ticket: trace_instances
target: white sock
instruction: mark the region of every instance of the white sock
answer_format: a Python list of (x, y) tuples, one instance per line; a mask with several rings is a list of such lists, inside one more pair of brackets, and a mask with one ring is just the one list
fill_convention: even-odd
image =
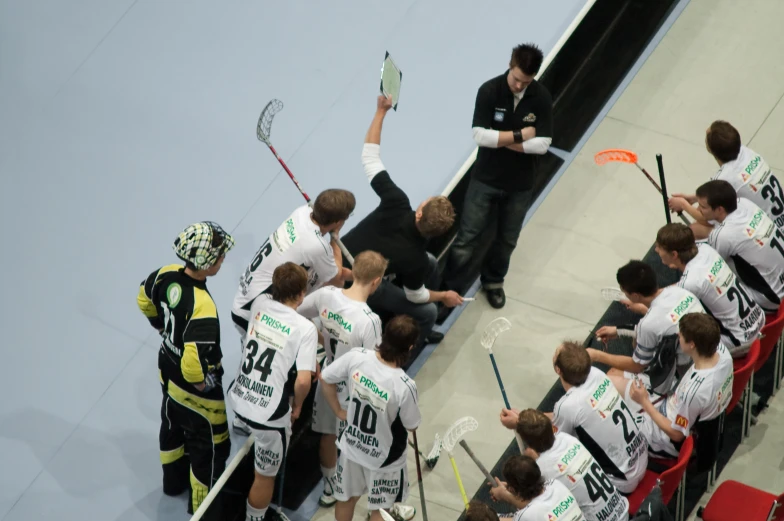
[(246, 521), (263, 521), (268, 507), (262, 508), (264, 509), (259, 509), (252, 507), (249, 501), (246, 501)]
[(330, 494), (334, 492), (334, 488), (332, 484), (334, 480), (336, 473), (336, 467), (328, 468), (321, 465), (321, 471), (324, 478), (324, 490), (330, 493)]

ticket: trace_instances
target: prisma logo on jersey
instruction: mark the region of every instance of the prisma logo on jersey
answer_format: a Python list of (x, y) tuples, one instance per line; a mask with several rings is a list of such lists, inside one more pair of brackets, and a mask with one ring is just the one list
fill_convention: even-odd
[(684, 314), (690, 309), (691, 305), (695, 302), (695, 298), (693, 296), (689, 295), (678, 303), (678, 305), (671, 311), (669, 316), (673, 323), (677, 323)]

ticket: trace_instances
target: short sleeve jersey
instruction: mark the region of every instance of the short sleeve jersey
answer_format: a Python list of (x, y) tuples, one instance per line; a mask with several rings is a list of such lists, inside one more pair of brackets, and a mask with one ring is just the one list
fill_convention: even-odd
[(232, 309), (232, 316), (236, 324), (245, 329), (251, 316), (250, 308), (256, 297), (271, 290), (273, 272), (279, 266), (287, 262), (292, 262), (303, 267), (308, 272), (308, 294), (336, 276), (338, 272), (329, 236), (322, 235), (318, 226), (311, 219), (312, 209), (306, 204), (295, 210), (269, 237), (261, 246), (240, 278)]
[(736, 276), (726, 261), (708, 244), (698, 243), (698, 253), (686, 266), (678, 285), (696, 295), (707, 312), (717, 320), (720, 326), (723, 343), (731, 349), (745, 345), (757, 338), (765, 321), (763, 310), (757, 304), (747, 289)]
[(544, 478), (555, 480), (566, 486), (571, 494), (575, 497), (580, 508), (587, 521), (628, 521), (628, 500), (619, 493), (590, 452), (577, 438), (563, 432), (557, 432), (553, 446), (550, 449), (540, 454), (537, 463)]
[(737, 192), (738, 196), (749, 200), (762, 209), (772, 219), (779, 229), (784, 229), (784, 191), (780, 182), (764, 159), (757, 153), (742, 144), (738, 157), (734, 160), (723, 164), (711, 179), (729, 182)]
[(591, 367), (588, 377), (582, 385), (571, 387), (561, 399), (555, 404), (553, 422), (559, 433), (563, 433), (577, 437), (580, 441), (591, 453), (612, 482), (619, 487), (624, 486), (626, 481), (637, 483), (644, 474), (647, 466), (647, 443), (636, 422), (633, 414), (605, 373), (596, 367)]
[[(688, 436), (697, 421), (707, 421), (717, 417), (727, 406), (732, 397), (733, 375), (733, 361), (728, 349), (720, 344), (717, 350), (720, 356), (718, 363), (712, 368), (698, 370), (691, 366), (680, 381), (675, 392), (659, 404), (658, 409), (671, 423), (672, 428), (681, 432), (684, 436)], [(651, 450), (676, 455), (678, 451), (667, 434), (654, 425), (649, 445)]]
[(292, 393), (297, 371), (316, 371), (317, 335), (315, 325), (291, 308), (271, 299), (262, 298), (255, 300), (251, 308), (252, 317), (244, 341), (242, 357), (235, 381), (228, 395), (228, 400), (235, 412), (250, 421), (269, 427), (281, 428), (291, 425), (289, 398)]
[(661, 293), (654, 299), (648, 311), (636, 326), (636, 344), (632, 358), (636, 363), (646, 366), (645, 373), (649, 376), (652, 390), (659, 394), (667, 394), (675, 383), (675, 373), (678, 361), (684, 364), (683, 355), (679, 347), (678, 324), (681, 317), (689, 313), (704, 313), (704, 308), (694, 294), (677, 286), (669, 286), (662, 289)]
[(735, 273), (749, 290), (753, 299), (767, 312), (775, 312), (778, 308), (781, 299), (784, 295), (784, 234), (766, 214), (765, 212), (748, 199), (739, 198), (737, 209), (728, 215), (725, 220), (712, 230), (707, 241), (729, 264)]
[[(306, 297), (298, 309), (299, 313), (310, 319), (318, 317), (321, 324), (321, 330), (326, 346), (326, 366), (350, 350), (355, 347), (363, 347), (373, 351), (381, 342), (381, 334), (382, 330), (380, 318), (372, 311), (366, 303), (354, 300), (345, 295), (342, 289), (332, 286), (327, 286), (319, 289)], [(348, 397), (345, 381), (337, 384), (339, 399), (345, 410)]]
[(352, 461), (367, 469), (387, 472), (397, 470), (406, 465), (407, 431), (416, 429), (421, 421), (416, 384), (402, 369), (388, 366), (380, 361), (376, 355), (376, 351), (363, 348), (355, 348), (337, 359), (322, 372), (322, 380), (332, 385), (348, 379), (349, 405), (347, 411), (347, 426), (339, 436), (338, 447)]
[(576, 499), (570, 492), (568, 488), (558, 481), (548, 480), (545, 484), (543, 493), (535, 498), (525, 507), (514, 514), (514, 521), (586, 521)]

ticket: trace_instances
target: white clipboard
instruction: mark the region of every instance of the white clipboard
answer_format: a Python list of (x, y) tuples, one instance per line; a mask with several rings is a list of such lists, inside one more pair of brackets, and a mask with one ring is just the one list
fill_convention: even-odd
[(383, 95), (392, 97), (392, 107), (396, 112), (399, 98), (402, 80), (402, 73), (391, 58), (390, 54), (387, 50), (382, 66), (381, 73), (380, 91)]

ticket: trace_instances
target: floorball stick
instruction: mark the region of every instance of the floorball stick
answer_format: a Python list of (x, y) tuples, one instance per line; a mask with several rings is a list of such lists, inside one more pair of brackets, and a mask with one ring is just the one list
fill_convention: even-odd
[[(273, 99), (264, 108), (259, 118), (257, 125), (257, 136), (259, 140), (266, 144), (272, 153), (279, 162), (298, 189), (309, 205), (313, 204), (310, 198), (296, 179), (291, 171), (284, 161), (279, 155), (270, 140), (271, 128), (274, 116), (283, 109), (283, 103), (279, 100)], [(337, 236), (333, 235), (344, 257), (348, 259), (353, 267), (354, 262), (353, 257)]]
[[(488, 351), (498, 384), (500, 388), (506, 409), (511, 409), (499, 371), (493, 353), (492, 348), (498, 336), (503, 332), (511, 329), (511, 324), (509, 320), (503, 317), (499, 317), (490, 322), (483, 332), (481, 339), (482, 346)], [(515, 432), (515, 437), (521, 454), (524, 449), (521, 438)]]
[(618, 301), (628, 299), (621, 290), (617, 288), (606, 287), (601, 289), (601, 294), (605, 301)]
[(469, 507), (469, 501), (465, 491), (453, 453), (455, 446), (463, 435), (469, 432), (474, 431), (478, 428), (478, 423), (473, 417), (467, 416), (456, 421), (446, 432), (443, 438), (443, 445), (447, 452), (450, 459), (458, 486), (466, 509)]
[[(643, 167), (639, 165), (637, 154), (629, 150), (617, 149), (607, 149), (597, 153), (594, 157), (596, 164), (601, 166), (609, 162), (620, 162), (634, 164), (656, 188), (661, 195), (664, 195), (663, 190), (655, 180)], [(692, 224), (681, 212), (677, 212), (679, 216), (686, 225)]]
[(414, 445), (411, 441), (408, 441), (409, 446), (415, 449), (425, 462), (426, 467), (431, 470), (435, 467), (439, 459), (442, 446), (442, 443), (438, 434), (436, 434), (435, 439), (434, 445), (429, 454), (426, 456), (417, 448)]
[(419, 456), (419, 452), (416, 431), (412, 431), (415, 454), (417, 474), (420, 496), (422, 511), (423, 520), (426, 521), (428, 520), (427, 514), (425, 496), (420, 461)]
[(495, 480), (492, 475), (491, 475), (469, 447), (466, 441), (461, 439), (459, 443), (485, 476), (490, 486), (493, 488), (496, 484)]

